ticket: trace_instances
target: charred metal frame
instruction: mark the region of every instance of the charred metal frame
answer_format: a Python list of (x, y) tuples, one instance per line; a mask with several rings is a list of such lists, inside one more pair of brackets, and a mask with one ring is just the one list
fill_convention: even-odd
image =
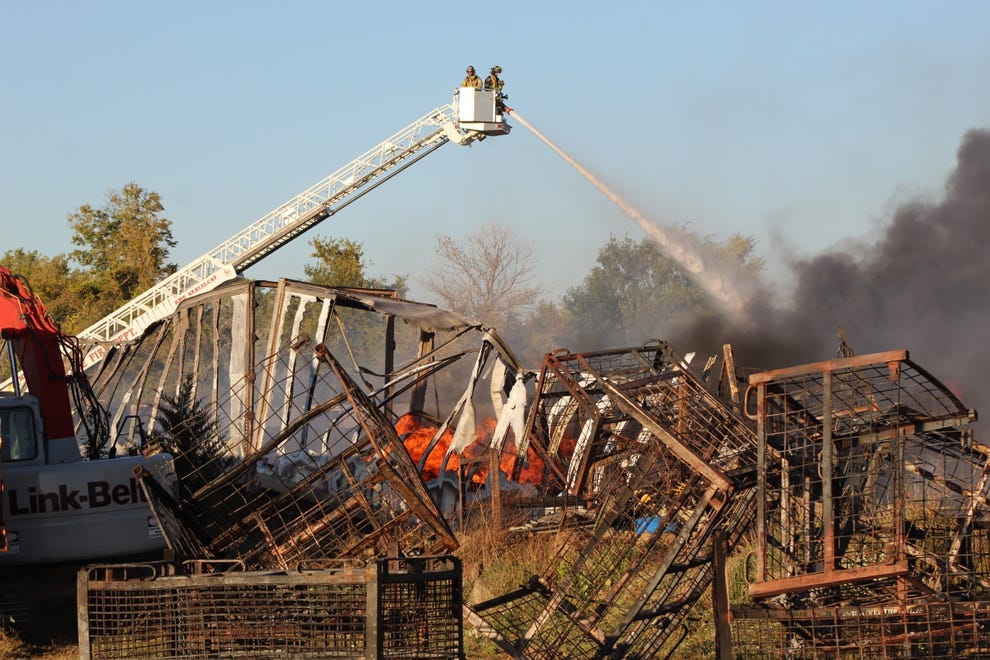
[[(452, 313), (430, 306), (395, 299), (392, 292), (343, 289), (282, 280), (277, 283), (238, 282), (191, 300), (143, 338), (108, 355), (95, 379), (106, 395), (132, 414), (151, 415), (151, 431), (163, 394), (175, 392), (183, 378), (190, 378), (219, 439), (217, 454), (183, 477), (179, 494), (166, 492), (142, 474), (148, 497), (174, 558), (221, 557), (241, 559), (251, 569), (285, 568), (314, 559), (379, 556), (393, 550), (437, 554), (452, 551), (458, 542), (428, 492), (394, 427), (401, 410), (423, 411), (428, 386), (467, 355), (495, 356), (514, 365), (514, 359), (494, 333)], [(454, 412), (446, 416), (445, 426), (460, 423)], [(268, 328), (264, 337), (254, 337), (255, 328)]]
[(654, 657), (675, 648), (685, 618), (712, 581), (712, 534), (722, 531), (733, 546), (750, 524), (754, 514), (756, 437), (745, 421), (708, 391), (700, 379), (662, 342), (638, 347), (582, 354), (554, 353), (545, 357), (527, 436), (549, 468), (544, 482), (561, 490), (555, 494), (584, 500), (594, 517), (593, 525), (567, 530), (567, 540), (544, 572), (513, 593), (467, 607), (472, 621), (515, 657), (550, 658), (585, 657)]
[(961, 538), (972, 529), (975, 510), (971, 496), (987, 485), (987, 451), (958, 428), (977, 419), (949, 390), (908, 358), (907, 351), (893, 351), (768, 372), (750, 377), (749, 412), (758, 423), (759, 449), (758, 557), (756, 579), (749, 594), (758, 599), (785, 593), (835, 587), (851, 583), (896, 584), (901, 599), (920, 590), (924, 596), (957, 594), (974, 587), (968, 570), (959, 569), (971, 563)]
[(976, 413), (901, 350), (844, 358), (751, 375), (745, 411), (756, 423), (759, 441), (756, 563), (749, 594), (754, 603), (731, 606), (733, 652), (740, 657), (762, 654), (802, 657), (984, 657), (990, 650), (990, 541), (986, 526), (986, 509), (990, 470), (990, 448), (975, 441), (966, 426), (976, 420)]

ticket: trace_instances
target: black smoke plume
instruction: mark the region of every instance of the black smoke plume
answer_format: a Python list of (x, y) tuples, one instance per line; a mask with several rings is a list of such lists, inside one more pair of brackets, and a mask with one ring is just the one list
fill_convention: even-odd
[(838, 348), (837, 326), (843, 327), (857, 355), (896, 349), (909, 349), (911, 358), (952, 389), (966, 405), (990, 415), (990, 198), (990, 130), (970, 130), (961, 141), (955, 169), (948, 178), (942, 200), (914, 200), (897, 208), (875, 244), (862, 242), (793, 263), (787, 304), (781, 304), (784, 287), (777, 290), (764, 284), (748, 304), (743, 321), (712, 317), (700, 321), (672, 342), (680, 350), (716, 350), (724, 343), (731, 343), (738, 364), (765, 370), (834, 358)]

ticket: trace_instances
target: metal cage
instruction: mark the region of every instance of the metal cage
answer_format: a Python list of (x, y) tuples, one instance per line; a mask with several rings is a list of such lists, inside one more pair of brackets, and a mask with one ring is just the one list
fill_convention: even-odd
[(323, 563), (322, 567), (283, 571), (243, 571), (239, 562), (191, 561), (180, 564), (162, 563), (99, 565), (80, 570), (77, 579), (79, 650), (83, 660), (147, 657), (164, 658), (435, 658), (439, 660), (463, 657), (461, 562), (452, 556), (411, 558), (385, 558), (365, 565), (350, 559)]

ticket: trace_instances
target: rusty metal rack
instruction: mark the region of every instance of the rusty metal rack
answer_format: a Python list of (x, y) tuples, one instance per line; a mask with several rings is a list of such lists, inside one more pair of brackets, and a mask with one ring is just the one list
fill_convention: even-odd
[(435, 658), (439, 660), (463, 657), (461, 567), (457, 558), (446, 556), (378, 560), (367, 565), (353, 560), (323, 562), (323, 567), (273, 572), (240, 570), (239, 562), (193, 561), (181, 564), (157, 563), (90, 566), (78, 573), (78, 619), (80, 656), (85, 660), (144, 657), (167, 658)]
[(986, 509), (990, 470), (990, 448), (975, 441), (967, 425), (977, 419), (947, 387), (909, 359), (907, 351), (890, 352), (844, 358), (751, 375), (745, 412), (757, 422), (759, 445), (757, 544), (748, 590), (751, 603), (731, 606), (732, 649), (735, 657), (986, 657), (990, 647), (990, 543)]
[(546, 570), (512, 593), (468, 606), (470, 620), (514, 657), (541, 658), (600, 657), (657, 657), (675, 648), (682, 623), (712, 582), (712, 534), (723, 531), (730, 545), (735, 545), (754, 517), (756, 437), (748, 425), (710, 391), (663, 342), (639, 347), (583, 354), (553, 353), (545, 358), (527, 435), (548, 467), (544, 482), (587, 502), (595, 524), (563, 532), (560, 551), (549, 562)]
[(787, 658), (802, 659), (848, 657), (887, 658), (980, 658), (990, 656), (990, 601), (952, 603), (882, 604), (786, 610), (781, 608), (732, 607), (732, 656), (738, 658)]
[(976, 598), (988, 591), (988, 550), (983, 536), (973, 534), (986, 499), (990, 452), (962, 428), (977, 418), (949, 390), (908, 358), (907, 351), (891, 351), (751, 375), (748, 414), (758, 421), (760, 449), (758, 533), (759, 546), (755, 580), (748, 591), (756, 600), (786, 594), (815, 606), (915, 598)]
[[(294, 346), (308, 364), (323, 367), (308, 389), (280, 389), (293, 379), (268, 378), (270, 418), (256, 420), (265, 433), (261, 445), (243, 458), (228, 443), (216, 455), (183, 477), (183, 484), (194, 484), (175, 499), (145, 474), (138, 475), (168, 545), (178, 560), (200, 556), (239, 559), (252, 569), (283, 568), (323, 559), (383, 556), (394, 543), (403, 549), (432, 555), (457, 548), (456, 540), (428, 494), (409, 455), (390, 422), (322, 345), (312, 348)], [(285, 357), (281, 352), (265, 361), (264, 369), (284, 369)], [(308, 401), (303, 409), (298, 398), (309, 399), (314, 391), (326, 393), (316, 403)], [(281, 417), (291, 408), (289, 424)], [(320, 452), (306, 451), (319, 445)], [(230, 435), (226, 427), (220, 433)]]

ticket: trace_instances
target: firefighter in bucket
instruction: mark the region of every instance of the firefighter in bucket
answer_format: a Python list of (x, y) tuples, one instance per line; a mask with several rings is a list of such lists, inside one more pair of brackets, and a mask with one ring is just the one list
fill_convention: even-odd
[(504, 102), (508, 97), (503, 92), (504, 82), (500, 77), (502, 70), (498, 64), (490, 68), (490, 75), (484, 80), (484, 87), (485, 91), (491, 91), (495, 92), (496, 98), (496, 110), (498, 114), (504, 113)]

